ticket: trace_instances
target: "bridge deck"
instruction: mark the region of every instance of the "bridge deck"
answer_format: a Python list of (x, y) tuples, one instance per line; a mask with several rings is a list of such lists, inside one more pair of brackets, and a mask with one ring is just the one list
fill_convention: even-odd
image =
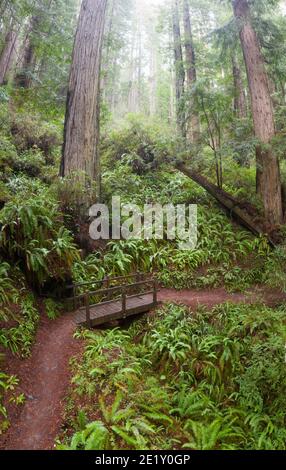
[[(149, 292), (126, 297), (126, 308), (123, 312), (122, 305), (122, 300), (113, 300), (95, 305), (90, 307), (90, 326), (93, 327), (115, 320), (126, 318), (138, 314), (147, 312), (157, 305), (157, 303), (154, 299), (154, 294)], [(75, 318), (76, 324), (82, 326), (87, 326), (86, 311), (85, 309), (81, 309), (76, 312)]]

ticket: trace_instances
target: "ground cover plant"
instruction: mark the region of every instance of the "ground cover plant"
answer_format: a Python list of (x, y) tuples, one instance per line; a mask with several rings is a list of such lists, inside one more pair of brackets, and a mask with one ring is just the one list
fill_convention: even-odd
[(124, 329), (117, 328), (94, 332), (81, 331), (76, 336), (86, 344), (81, 364), (74, 363), (73, 389), (68, 399), (66, 427), (63, 432), (59, 448), (104, 450), (109, 449), (173, 449), (180, 448), (201, 450), (226, 449), (285, 449), (285, 384), (284, 349), (286, 332), (284, 307), (273, 310), (261, 305), (254, 306), (223, 304), (210, 311), (202, 308), (195, 313), (180, 305), (170, 304), (157, 311), (155, 315), (135, 322)]

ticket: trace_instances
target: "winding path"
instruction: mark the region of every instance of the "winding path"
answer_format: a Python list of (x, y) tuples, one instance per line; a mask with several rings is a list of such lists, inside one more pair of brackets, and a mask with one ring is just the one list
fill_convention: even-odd
[[(6, 372), (12, 374), (16, 374), (20, 381), (20, 388), (27, 398), (22, 408), (16, 407), (12, 410), (11, 426), (4, 436), (0, 437), (0, 448), (7, 450), (17, 449), (26, 450), (46, 450), (53, 449), (55, 439), (59, 433), (62, 422), (62, 415), (64, 408), (64, 400), (69, 387), (71, 375), (69, 360), (72, 356), (79, 354), (83, 346), (81, 342), (74, 339), (73, 334), (75, 330), (75, 326), (72, 314), (66, 314), (52, 322), (46, 318), (41, 319), (31, 357), (25, 360), (20, 360), (8, 354)], [(235, 303), (250, 303), (263, 302), (272, 307), (286, 301), (286, 296), (277, 291), (256, 289), (244, 294), (229, 294), (223, 289), (201, 290), (203, 291), (163, 289), (159, 292), (158, 299), (163, 302), (173, 301), (182, 303), (196, 309), (199, 304), (211, 307), (227, 301)]]
[(220, 288), (199, 290), (188, 290), (162, 289), (158, 295), (158, 300), (164, 302), (176, 302), (181, 303), (195, 309), (200, 305), (204, 305), (210, 308), (225, 302), (254, 304), (257, 303), (264, 303), (270, 307), (274, 307), (286, 301), (286, 294), (282, 294), (280, 290), (276, 289), (256, 287), (257, 288), (250, 289), (243, 293), (229, 293), (224, 288)]
[(26, 401), (22, 408), (15, 410), (12, 416), (12, 424), (10, 428), (0, 441), (0, 447), (9, 450), (19, 449), (24, 450), (39, 450), (52, 449), (61, 425), (61, 419), (64, 406), (64, 401), (70, 381), (69, 359), (80, 352), (81, 342), (74, 339), (73, 334), (76, 329), (72, 315), (66, 314), (53, 321), (43, 318), (40, 323), (31, 357), (25, 360), (20, 360), (9, 355), (7, 362), (8, 366), (7, 373), (16, 374), (20, 381), (21, 391), (26, 395)]

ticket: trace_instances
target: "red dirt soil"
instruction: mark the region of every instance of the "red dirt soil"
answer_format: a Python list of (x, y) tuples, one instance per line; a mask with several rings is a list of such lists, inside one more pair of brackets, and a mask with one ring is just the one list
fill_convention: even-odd
[(199, 305), (204, 305), (207, 307), (211, 308), (219, 304), (227, 302), (234, 303), (244, 303), (249, 304), (264, 303), (270, 307), (274, 307), (286, 301), (286, 294), (284, 294), (279, 290), (256, 287), (256, 288), (249, 290), (244, 293), (229, 293), (223, 288), (218, 288), (207, 290), (188, 290), (162, 289), (158, 294), (158, 300), (164, 302), (177, 302), (189, 306), (194, 309), (198, 308)]
[[(26, 450), (53, 450), (55, 439), (60, 431), (64, 406), (64, 399), (67, 394), (70, 385), (71, 373), (69, 366), (69, 360), (72, 356), (79, 355), (83, 347), (83, 343), (74, 339), (73, 334), (76, 328), (74, 323), (72, 314), (66, 314), (56, 320), (50, 321), (45, 316), (41, 319), (31, 357), (25, 360), (18, 359), (8, 353), (6, 373), (17, 375), (20, 381), (20, 388), (27, 398), (23, 407), (12, 407), (10, 411), (11, 426), (4, 436), (0, 437), (0, 448), (7, 450), (17, 449)], [(279, 291), (255, 289), (245, 294), (234, 293), (230, 294), (223, 289), (216, 289), (199, 291), (185, 290), (178, 291), (171, 289), (162, 289), (158, 295), (158, 300), (164, 302), (178, 302), (189, 306), (195, 309), (201, 304), (210, 307), (229, 301), (235, 303), (264, 303), (270, 306), (274, 306), (286, 301), (286, 296)]]
[(26, 401), (24, 405), (13, 409), (9, 415), (11, 422), (11, 427), (0, 440), (0, 448), (8, 450), (44, 450), (53, 448), (55, 439), (60, 429), (62, 412), (64, 408), (64, 401), (70, 382), (69, 359), (80, 352), (83, 343), (72, 338), (76, 327), (73, 321), (73, 315), (66, 314), (52, 322), (45, 317), (41, 319), (31, 357), (24, 360), (19, 359), (7, 353), (7, 366), (5, 372), (17, 375), (20, 381), (20, 391), (26, 395)]

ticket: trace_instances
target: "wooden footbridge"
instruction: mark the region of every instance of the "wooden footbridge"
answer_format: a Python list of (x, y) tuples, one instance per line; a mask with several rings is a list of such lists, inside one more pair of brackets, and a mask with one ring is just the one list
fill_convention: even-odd
[(75, 321), (77, 325), (84, 326), (90, 328), (115, 320), (125, 319), (134, 315), (148, 312), (158, 304), (157, 295), (158, 290), (156, 280), (152, 278), (147, 278), (141, 272), (127, 276), (123, 276), (111, 278), (106, 278), (102, 280), (76, 284), (68, 287), (72, 292), (71, 298), (75, 315)]

